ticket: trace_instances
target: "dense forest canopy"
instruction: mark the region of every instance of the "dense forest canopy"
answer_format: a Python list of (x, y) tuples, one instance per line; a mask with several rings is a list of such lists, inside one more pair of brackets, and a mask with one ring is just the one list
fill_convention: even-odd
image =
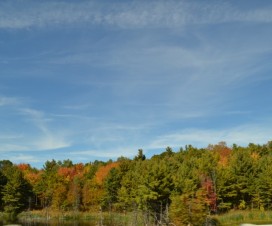
[(42, 169), (37, 169), (28, 164), (14, 164), (8, 160), (0, 160), (0, 203), (1, 211), (15, 214), (27, 209), (40, 209), (49, 207), (56, 210), (99, 211), (97, 210), (128, 211), (138, 210), (147, 211), (159, 220), (169, 218), (178, 225), (188, 222), (201, 221), (207, 214), (220, 213), (235, 209), (272, 209), (272, 141), (261, 145), (251, 143), (246, 147), (234, 145), (230, 148), (223, 142), (203, 148), (196, 148), (190, 145), (175, 152), (168, 146), (164, 152), (147, 160), (142, 149), (138, 149), (138, 154), (132, 159), (121, 157), (115, 161), (109, 160), (108, 162), (96, 161), (85, 164), (79, 163), (75, 164), (70, 160), (58, 161), (54, 160), (46, 161)]

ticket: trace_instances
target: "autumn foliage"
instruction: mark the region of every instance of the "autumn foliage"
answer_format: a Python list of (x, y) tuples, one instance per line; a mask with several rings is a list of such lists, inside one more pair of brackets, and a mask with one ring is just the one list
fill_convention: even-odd
[(68, 210), (89, 211), (113, 210), (118, 211), (142, 211), (151, 215), (156, 223), (165, 222), (173, 222), (179, 225), (186, 225), (190, 224), (201, 225), (207, 215), (226, 212), (235, 209), (271, 209), (272, 195), (272, 142), (263, 145), (249, 144), (246, 148), (235, 145), (228, 147), (225, 142), (220, 143), (199, 149), (189, 145), (175, 152), (169, 147), (162, 153), (146, 159), (141, 148), (133, 159), (121, 157), (117, 160), (108, 162), (98, 161), (74, 164), (71, 160), (58, 161), (52, 160), (45, 163), (43, 169), (36, 169), (25, 163), (16, 165), (7, 160), (0, 161), (0, 211), (12, 211), (17, 212), (27, 208), (36, 209), (50, 208), (64, 211)]
[(102, 185), (109, 172), (112, 168), (114, 168), (118, 167), (119, 164), (117, 162), (113, 162), (99, 168), (96, 173), (95, 176), (97, 184)]

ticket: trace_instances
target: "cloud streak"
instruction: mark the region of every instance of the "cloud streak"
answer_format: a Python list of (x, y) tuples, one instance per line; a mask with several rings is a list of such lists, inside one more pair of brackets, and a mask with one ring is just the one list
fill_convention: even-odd
[(154, 149), (163, 148), (168, 146), (173, 147), (183, 147), (186, 145), (191, 144), (194, 146), (202, 148), (206, 147), (210, 144), (215, 144), (219, 142), (224, 141), (230, 145), (234, 144), (243, 145), (247, 145), (250, 143), (256, 143), (263, 144), (272, 139), (271, 138), (272, 129), (265, 126), (261, 124), (249, 124), (247, 125), (241, 125), (236, 127), (225, 129), (185, 129), (179, 132), (163, 135), (158, 137), (152, 142), (145, 147), (148, 149)]
[(20, 103), (20, 100), (16, 98), (10, 97), (0, 96), (0, 107), (6, 106), (17, 105)]
[(53, 0), (55, 1), (16, 0), (12, 1), (0, 1), (0, 29), (3, 39), (0, 43), (1, 83), (0, 91), (6, 95), (0, 95), (0, 122), (2, 130), (0, 134), (0, 153), (14, 156), (20, 151), (28, 156), (31, 162), (31, 156), (54, 157), (73, 156), (73, 158), (89, 159), (93, 157), (104, 158), (115, 158), (121, 155), (135, 155), (139, 147), (147, 150), (162, 149), (168, 146), (178, 147), (188, 144), (203, 146), (223, 140), (229, 143), (245, 144), (249, 142), (267, 142), (271, 133), (268, 123), (245, 125), (248, 120), (252, 122), (268, 116), (271, 109), (270, 105), (265, 103), (270, 95), (271, 65), (269, 60), (272, 52), (270, 45), (272, 33), (271, 29), (267, 29), (272, 21), (272, 5), (257, 4), (245, 6), (236, 1), (174, 1), (114, 1), (108, 2), (83, 0), (75, 1)]
[(18, 164), (21, 163), (33, 163), (31, 164), (41, 162), (38, 158), (32, 155), (24, 154), (17, 154), (15, 155), (8, 155), (8, 159), (13, 162)]
[(34, 126), (38, 128), (42, 133), (40, 136), (36, 138), (36, 141), (32, 141), (31, 146), (33, 146), (33, 148), (37, 148), (39, 150), (47, 150), (58, 149), (68, 147), (70, 146), (70, 142), (66, 141), (66, 140), (63, 135), (58, 134), (58, 132), (54, 132), (54, 133), (49, 129), (47, 124), (52, 120), (50, 118), (46, 118), (43, 112), (32, 109), (26, 108), (25, 109), (21, 109), (21, 112), (27, 116), (33, 122)]
[(77, 1), (76, 3), (59, 1), (51, 2), (23, 1), (2, 1), (0, 5), (0, 28), (4, 28), (19, 29), (32, 27), (57, 26), (65, 24), (74, 24), (83, 23), (91, 25), (106, 25), (124, 28), (163, 27), (174, 27), (179, 28), (186, 25), (191, 24), (220, 23), (233, 22), (247, 22), (272, 23), (271, 7), (264, 8), (247, 11), (242, 11), (235, 8), (229, 3), (218, 1), (211, 1), (208, 3), (185, 1), (151, 1), (138, 3), (137, 1), (133, 2), (125, 3), (116, 2), (111, 4), (98, 1)]
[[(4, 134), (0, 134), (1, 145), (0, 146), (0, 152), (4, 152), (29, 151), (39, 151), (52, 150), (64, 148), (69, 147), (71, 144), (67, 141), (66, 134), (60, 130), (54, 129), (54, 133), (49, 127), (48, 124), (52, 119), (47, 118), (43, 112), (39, 111), (29, 108), (21, 108), (21, 106), (16, 105), (15, 109), (10, 109), (10, 111), (17, 115), (17, 119), (19, 123), (17, 126), (19, 131), (22, 131), (18, 134), (14, 133)], [(9, 103), (14, 103), (13, 98), (5, 98), (3, 102), (7, 105)], [(12, 122), (8, 123), (11, 127)]]
[(120, 148), (112, 150), (91, 150), (79, 151), (68, 153), (75, 158), (77, 157), (75, 156), (80, 156), (79, 159), (85, 159), (89, 157), (93, 158), (97, 157), (101, 158), (105, 158), (110, 159), (108, 158), (115, 159), (122, 156), (125, 157), (130, 157), (134, 156), (137, 152), (137, 149), (130, 148), (124, 147), (125, 148)]

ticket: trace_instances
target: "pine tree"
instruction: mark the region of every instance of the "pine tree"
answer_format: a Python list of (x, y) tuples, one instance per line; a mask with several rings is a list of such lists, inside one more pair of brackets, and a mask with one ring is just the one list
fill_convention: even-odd
[(2, 199), (4, 207), (4, 211), (11, 217), (16, 216), (19, 212), (28, 207), (29, 198), (32, 196), (31, 188), (30, 186), (24, 178), (22, 172), (15, 166), (10, 166), (10, 168), (6, 170), (7, 182), (3, 187), (2, 194)]

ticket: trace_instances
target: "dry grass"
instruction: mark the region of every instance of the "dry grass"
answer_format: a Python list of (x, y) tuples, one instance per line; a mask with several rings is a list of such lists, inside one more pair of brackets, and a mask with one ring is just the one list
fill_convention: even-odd
[(248, 211), (244, 210), (246, 211), (231, 211), (228, 213), (221, 215), (216, 216), (217, 220), (218, 219), (222, 226), (238, 226), (242, 223), (262, 224), (267, 224), (272, 223), (272, 211), (268, 211), (252, 210)]

